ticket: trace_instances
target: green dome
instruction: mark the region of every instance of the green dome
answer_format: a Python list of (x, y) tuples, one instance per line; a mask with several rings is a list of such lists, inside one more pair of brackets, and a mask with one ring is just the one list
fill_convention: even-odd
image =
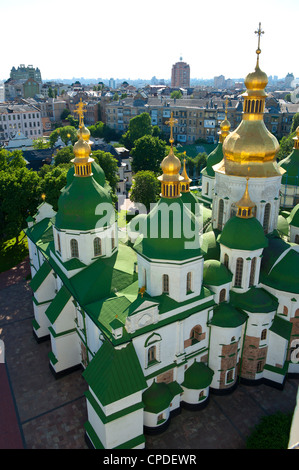
[(104, 188), (98, 184), (92, 176), (88, 176), (86, 177), (74, 177), (72, 183), (65, 187), (60, 196), (58, 202), (58, 213), (57, 211), (55, 226), (59, 229), (88, 230), (94, 229), (102, 216), (94, 214), (99, 203), (108, 203), (112, 204), (110, 196)]
[(290, 185), (299, 186), (299, 149), (293, 149), (293, 150), (290, 155), (283, 160), (278, 165), (287, 171), (282, 175), (282, 177), (281, 183), (284, 184)]
[(210, 368), (203, 363), (195, 361), (186, 371), (184, 377), (184, 381), (182, 384), (182, 386), (189, 389), (193, 389), (198, 390), (206, 388), (210, 386), (214, 373)]
[[(99, 185), (104, 187), (106, 183), (105, 176), (105, 174), (100, 165), (95, 162), (92, 162), (91, 167), (92, 165), (92, 175), (95, 180)], [(68, 186), (73, 181), (75, 169), (73, 165), (69, 170), (67, 174), (67, 181), (66, 186)]]
[(203, 275), (203, 280), (204, 284), (209, 285), (213, 285), (217, 286), (231, 282), (233, 274), (222, 264), (217, 260), (208, 260), (204, 262)]
[[(192, 192), (188, 191), (189, 192), (181, 193), (181, 199), (185, 205), (186, 204), (188, 205), (186, 206), (192, 213), (193, 214), (198, 215), (200, 214), (199, 210), (200, 210), (199, 202), (197, 198)], [(197, 209), (196, 208), (197, 205)]]
[(142, 396), (142, 400), (144, 404), (144, 411), (154, 413), (156, 414), (168, 408), (173, 398), (173, 395), (170, 390), (167, 384), (163, 382), (159, 383), (154, 381), (148, 389), (144, 392)]
[(204, 169), (202, 173), (206, 175), (211, 177), (215, 176), (215, 173), (213, 169), (213, 166), (221, 162), (223, 158), (222, 144), (223, 143), (219, 142), (216, 148), (208, 155), (206, 168)]
[(247, 318), (247, 314), (236, 309), (231, 304), (223, 301), (220, 305), (215, 307), (213, 316), (210, 322), (211, 325), (217, 326), (225, 328), (234, 328), (240, 326), (245, 322)]
[(269, 244), (264, 232), (263, 228), (258, 220), (254, 217), (246, 219), (235, 216), (226, 222), (222, 232), (218, 237), (217, 241), (229, 248), (243, 250), (249, 250), (251, 251), (266, 247)]
[[(136, 249), (149, 258), (154, 259), (179, 260), (189, 259), (203, 255), (199, 245), (199, 237), (198, 232), (199, 228), (194, 216), (184, 204), (181, 198), (167, 199), (169, 198), (161, 198), (155, 207), (147, 216), (145, 224), (146, 233), (143, 234), (143, 239)], [(196, 239), (198, 243), (196, 247), (188, 246), (188, 243), (195, 244)]]
[(239, 293), (232, 291), (230, 293), (230, 301), (234, 306), (242, 309), (243, 310), (255, 313), (267, 313), (272, 312), (277, 310), (278, 304), (278, 300), (268, 292), (262, 288), (255, 287), (251, 287), (247, 292), (243, 293)]
[(299, 204), (297, 204), (292, 210), (288, 218), (287, 217), (287, 222), (291, 225), (295, 227), (299, 227)]
[(296, 250), (291, 248), (292, 244), (288, 247), (292, 249), (287, 249), (283, 255), (276, 264), (274, 264), (271, 270), (267, 272), (264, 268), (261, 273), (260, 280), (262, 283), (279, 290), (292, 293), (299, 294), (299, 254)]

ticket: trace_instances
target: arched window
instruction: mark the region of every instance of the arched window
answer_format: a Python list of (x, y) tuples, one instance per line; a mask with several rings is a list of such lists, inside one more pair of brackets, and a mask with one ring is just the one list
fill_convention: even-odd
[(230, 217), (234, 217), (237, 213), (237, 207), (235, 203), (232, 203), (231, 206), (230, 213)]
[(221, 290), (219, 296), (219, 302), (222, 302), (226, 300), (226, 290), (225, 288)]
[(57, 234), (57, 240), (58, 248), (58, 252), (61, 253), (61, 247), (60, 236), (61, 235)]
[(148, 350), (148, 358), (147, 356), (148, 362), (147, 360), (148, 365), (149, 365), (154, 362), (156, 361), (156, 346), (154, 345), (155, 346), (151, 346)]
[(265, 330), (262, 330), (261, 336), (261, 340), (265, 340), (267, 336), (267, 329), (263, 329)]
[(209, 192), (209, 184), (207, 181), (206, 186), (206, 194), (210, 193)]
[(112, 231), (111, 240), (111, 245), (112, 251), (115, 247), (115, 236), (114, 231)]
[(224, 265), (227, 269), (229, 265), (229, 257), (227, 253), (225, 253), (224, 256)]
[(162, 278), (162, 292), (165, 293), (169, 293), (169, 276), (166, 274), (164, 274)]
[(191, 345), (192, 345), (200, 341), (201, 339), (202, 331), (202, 327), (199, 325), (197, 325), (191, 330), (190, 335)]
[(269, 203), (268, 202), (265, 206), (264, 214), (263, 227), (265, 233), (268, 233), (269, 228), (270, 214), (271, 208), (271, 204)]
[(242, 258), (238, 258), (236, 264), (235, 281), (235, 287), (241, 287), (242, 283), (243, 267), (243, 260)]
[(299, 234), (297, 234), (296, 233), (294, 242), (297, 244), (299, 244)]
[(97, 236), (94, 240), (93, 245), (94, 243), (94, 256), (100, 256), (102, 254), (101, 245), (101, 239), (98, 237)]
[(283, 308), (283, 313), (284, 315), (288, 315), (288, 309), (285, 305)]
[(78, 243), (76, 239), (71, 239), (70, 243), (71, 253), (71, 257), (74, 258), (74, 257), (77, 258), (79, 257)]
[(257, 363), (257, 367), (256, 371), (257, 373), (262, 372), (263, 368), (263, 361), (258, 361)]
[(218, 221), (217, 228), (220, 230), (222, 230), (223, 218), (224, 207), (224, 203), (222, 199), (219, 200), (218, 209)]
[(186, 286), (186, 293), (190, 293), (192, 290), (192, 273), (190, 272), (187, 273)]
[(255, 277), (256, 263), (256, 257), (254, 257), (251, 262), (250, 277), (249, 282), (249, 286), (253, 286), (254, 284)]

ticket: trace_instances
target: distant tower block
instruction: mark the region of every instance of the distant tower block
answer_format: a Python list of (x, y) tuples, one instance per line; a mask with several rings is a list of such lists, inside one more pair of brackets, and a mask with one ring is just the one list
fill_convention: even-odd
[(171, 85), (174, 88), (189, 88), (190, 86), (190, 67), (187, 63), (182, 61), (182, 57), (180, 57), (180, 61), (176, 63), (172, 66)]

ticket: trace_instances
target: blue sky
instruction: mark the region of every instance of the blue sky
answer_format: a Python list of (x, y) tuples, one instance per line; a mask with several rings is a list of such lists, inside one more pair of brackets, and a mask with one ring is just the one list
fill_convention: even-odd
[(149, 79), (153, 76), (166, 79), (170, 78), (172, 64), (178, 61), (181, 55), (190, 66), (192, 78), (211, 78), (221, 74), (228, 78), (241, 78), (254, 69), (256, 60), (257, 37), (254, 33), (260, 21), (264, 32), (261, 41), (260, 67), (269, 75), (277, 75), (282, 78), (289, 72), (299, 78), (299, 63), (296, 59), (299, 0), (252, 0), (248, 3), (237, 0), (214, 0), (210, 2), (199, 0), (138, 0), (115, 0), (111, 2), (96, 0), (66, 2), (55, 0), (15, 0), (11, 2), (0, 0), (2, 45), (0, 67), (0, 79), (8, 79), (11, 67), (23, 64), (41, 68), (42, 79), (83, 77), (88, 78), (144, 78)]

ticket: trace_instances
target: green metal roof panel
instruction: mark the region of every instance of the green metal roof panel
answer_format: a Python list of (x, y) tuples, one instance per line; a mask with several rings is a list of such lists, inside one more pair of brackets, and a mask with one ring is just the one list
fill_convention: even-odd
[(142, 400), (144, 404), (144, 411), (156, 414), (168, 408), (173, 398), (173, 394), (167, 384), (163, 382), (158, 383), (154, 380), (150, 387), (144, 392), (142, 396)]
[(233, 276), (231, 272), (221, 263), (217, 260), (208, 260), (204, 262), (203, 276), (203, 280), (204, 284), (209, 285), (213, 285), (217, 286), (231, 282)]
[(47, 261), (44, 261), (43, 263), (33, 278), (30, 282), (30, 286), (34, 293), (35, 293), (45, 280), (47, 276), (48, 276), (52, 269), (50, 265)]
[(232, 291), (230, 293), (230, 301), (234, 306), (250, 312), (257, 313), (267, 313), (272, 312), (277, 310), (278, 306), (278, 300), (268, 292), (262, 288), (252, 287), (245, 293), (239, 293)]
[(234, 328), (239, 326), (243, 324), (249, 316), (244, 312), (240, 311), (234, 307), (230, 303), (222, 302), (221, 304), (215, 307), (213, 316), (210, 322), (211, 325), (217, 326), (225, 328)]
[(146, 388), (147, 385), (136, 353), (133, 344), (129, 343), (120, 349), (115, 349), (109, 341), (105, 341), (83, 373), (83, 376), (92, 390), (103, 406), (110, 404)]
[(268, 273), (262, 272), (260, 278), (262, 283), (282, 291), (299, 294), (299, 253), (293, 249), (289, 249), (282, 257), (272, 268)]
[(299, 204), (297, 204), (292, 210), (288, 218), (287, 219), (288, 223), (293, 226), (298, 227), (299, 227)]
[(185, 388), (198, 390), (206, 388), (211, 384), (214, 373), (210, 368), (203, 363), (195, 361), (185, 372), (184, 381), (182, 384)]
[(278, 335), (289, 341), (291, 335), (292, 327), (292, 323), (276, 315), (272, 324), (269, 330)]
[(248, 250), (252, 251), (257, 249), (264, 248), (268, 245), (268, 241), (264, 233), (263, 227), (255, 217), (245, 219), (235, 216), (226, 222), (222, 232), (217, 239), (219, 243), (233, 249)]
[(67, 288), (63, 285), (45, 312), (45, 313), (52, 325), (55, 322), (65, 306), (71, 297), (71, 295)]

